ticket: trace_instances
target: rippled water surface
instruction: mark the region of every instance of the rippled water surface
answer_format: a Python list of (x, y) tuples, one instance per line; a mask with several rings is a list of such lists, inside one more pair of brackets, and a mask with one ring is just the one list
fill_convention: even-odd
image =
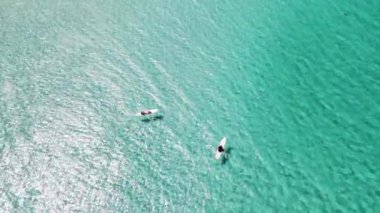
[[(379, 212), (380, 188), (380, 138), (378, 133), (380, 124), (380, 1), (328, 1), (206, 0), (180, 1), (158, 0), (152, 1), (140, 0), (82, 1), (0, 0), (0, 212), (254, 212)], [(222, 162), (213, 159), (214, 149), (223, 136), (227, 136), (229, 157)], [(160, 108), (160, 114), (149, 120), (132, 116), (143, 108)]]

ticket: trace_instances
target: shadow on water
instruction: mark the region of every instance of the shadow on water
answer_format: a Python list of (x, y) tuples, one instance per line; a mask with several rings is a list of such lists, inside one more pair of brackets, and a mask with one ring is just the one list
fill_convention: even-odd
[(233, 149), (232, 147), (227, 147), (225, 151), (225, 152), (222, 157), (221, 164), (223, 165), (227, 163), (231, 157), (231, 153)]
[(156, 115), (158, 116), (153, 116), (149, 118), (145, 118), (141, 120), (142, 122), (149, 123), (149, 122), (163, 120), (164, 116), (160, 115)]

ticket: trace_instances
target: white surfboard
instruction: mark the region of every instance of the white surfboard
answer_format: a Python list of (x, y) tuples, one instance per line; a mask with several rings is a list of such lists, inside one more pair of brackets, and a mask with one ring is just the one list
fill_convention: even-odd
[(215, 152), (215, 159), (219, 159), (223, 154), (225, 152), (219, 152), (218, 149), (219, 146), (222, 146), (225, 151), (226, 141), (227, 141), (226, 137), (223, 137), (220, 142), (218, 146), (217, 147), (216, 151)]
[[(137, 116), (146, 116), (154, 114), (158, 112), (160, 110), (156, 109), (147, 109), (149, 110), (144, 110), (135, 114)], [(142, 112), (151, 112), (149, 114), (143, 115)]]

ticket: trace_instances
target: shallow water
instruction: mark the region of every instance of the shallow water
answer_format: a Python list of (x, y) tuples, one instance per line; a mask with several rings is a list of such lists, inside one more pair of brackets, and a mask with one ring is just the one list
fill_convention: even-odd
[[(0, 0), (0, 210), (7, 212), (43, 211), (62, 212), (74, 211), (85, 212), (375, 212), (380, 208), (379, 169), (380, 83), (380, 32), (379, 1), (272, 1), (185, 1), (177, 2), (161, 0), (153, 1), (21, 1)], [(214, 148), (224, 135), (228, 138), (229, 159), (221, 162), (213, 160)], [(160, 108), (158, 117), (148, 120), (130, 116), (145, 108)]]

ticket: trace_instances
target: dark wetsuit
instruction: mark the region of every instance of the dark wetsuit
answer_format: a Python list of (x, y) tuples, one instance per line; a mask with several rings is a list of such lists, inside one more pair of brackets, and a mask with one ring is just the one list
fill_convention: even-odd
[(142, 114), (140, 115), (147, 115), (152, 113), (149, 111), (144, 111), (140, 113)]
[(223, 147), (222, 146), (218, 146), (218, 152), (224, 152), (225, 151)]

